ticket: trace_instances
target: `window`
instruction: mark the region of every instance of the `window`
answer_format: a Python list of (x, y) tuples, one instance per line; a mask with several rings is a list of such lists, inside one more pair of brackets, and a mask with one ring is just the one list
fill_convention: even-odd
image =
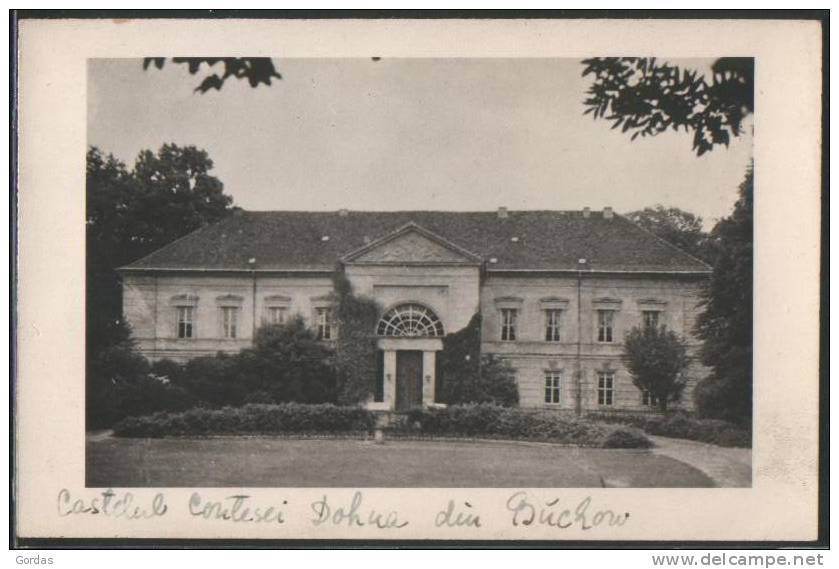
[(317, 339), (322, 340), (328, 340), (333, 339), (333, 335), (331, 309), (325, 307), (321, 308), (316, 308)]
[(614, 317), (615, 310), (597, 310), (598, 320), (598, 342), (613, 342)]
[(561, 391), (561, 384), (562, 376), (560, 371), (545, 371), (545, 403), (550, 404), (559, 404), (561, 401), (560, 397)]
[(659, 327), (659, 311), (650, 310), (646, 310), (642, 312), (643, 322), (643, 326), (645, 330), (656, 329)]
[(516, 341), (516, 331), (517, 309), (509, 308), (501, 309), (501, 341)]
[(442, 337), (444, 333), (443, 326), (436, 314), (427, 307), (417, 304), (403, 304), (388, 311), (380, 320), (377, 326), (377, 335), (382, 336), (405, 337)]
[(192, 338), (194, 331), (194, 306), (176, 306), (177, 316), (177, 338)]
[(278, 306), (271, 306), (267, 308), (267, 323), (274, 325), (284, 324), (286, 320), (287, 308)]
[(560, 324), (561, 310), (557, 309), (549, 309), (545, 311), (546, 317), (546, 330), (545, 337), (546, 341), (555, 342), (560, 342)]
[(658, 404), (658, 398), (651, 395), (651, 394), (647, 389), (642, 389), (642, 405), (652, 407), (656, 407)]
[(598, 372), (598, 405), (605, 405), (609, 406), (613, 405), (614, 397), (614, 376), (613, 372)]
[(233, 339), (237, 338), (238, 332), (238, 321), (239, 307), (225, 306), (220, 308), (222, 319), (222, 336), (225, 338)]

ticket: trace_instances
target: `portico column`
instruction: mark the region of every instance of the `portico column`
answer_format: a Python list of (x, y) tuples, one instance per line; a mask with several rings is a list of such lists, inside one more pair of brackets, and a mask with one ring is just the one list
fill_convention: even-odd
[(427, 350), (423, 352), (423, 383), (422, 387), (423, 401), (424, 406), (435, 402), (436, 366), (436, 351)]
[(395, 406), (396, 365), (396, 350), (383, 350), (383, 402), (387, 404), (388, 409), (394, 410)]

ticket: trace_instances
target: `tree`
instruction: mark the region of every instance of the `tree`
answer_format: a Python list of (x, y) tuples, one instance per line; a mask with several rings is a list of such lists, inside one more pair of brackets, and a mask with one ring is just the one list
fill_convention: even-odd
[(313, 403), (336, 402), (335, 351), (330, 345), (318, 340), (315, 332), (306, 326), (304, 319), (299, 315), (284, 324), (262, 326), (257, 331), (253, 348), (243, 350), (235, 357), (235, 374), (231, 380), (242, 382), (251, 391), (265, 391), (270, 394), (275, 402), (290, 402)]
[(121, 294), (118, 275), (113, 269), (121, 264), (125, 252), (121, 250), (127, 205), (132, 200), (133, 181), (130, 173), (123, 164), (110, 155), (106, 157), (96, 148), (90, 148), (87, 154), (86, 185), (86, 333), (87, 364), (105, 348), (126, 342), (130, 336), (130, 331), (122, 319)]
[(594, 81), (587, 92), (584, 114), (590, 114), (596, 119), (604, 119), (613, 123), (612, 128), (621, 128), (623, 132), (632, 131), (632, 139), (660, 134), (668, 129), (693, 131), (693, 148), (699, 156), (721, 144), (728, 146), (731, 138), (741, 135), (743, 121), (753, 110), (754, 58), (723, 58), (716, 60), (712, 67), (713, 76), (710, 82), (698, 72), (659, 62), (656, 58), (584, 58), (582, 76), (593, 75)]
[(206, 152), (190, 146), (182, 147), (167, 143), (155, 154), (148, 150), (141, 152), (132, 171), (111, 155), (105, 155), (97, 148), (91, 147), (87, 154), (86, 202), (87, 296), (87, 343), (89, 356), (124, 340), (128, 333), (122, 320), (121, 292), (119, 276), (114, 269), (133, 261), (204, 225), (217, 221), (232, 211), (232, 198), (224, 194), (222, 182), (210, 174), (213, 164)]
[(132, 374), (130, 378), (118, 378), (111, 361), (134, 370), (143, 358), (134, 352), (130, 329), (123, 319), (121, 281), (115, 270), (206, 224), (216, 221), (232, 211), (232, 198), (224, 194), (221, 182), (210, 174), (212, 162), (203, 150), (166, 144), (156, 154), (145, 150), (138, 157), (134, 170), (129, 170), (123, 163), (92, 146), (87, 153), (86, 176), (86, 319), (87, 404), (90, 425), (101, 424), (104, 417), (117, 411), (105, 411), (119, 394), (116, 385), (130, 388), (146, 381), (146, 371)]
[[(208, 68), (212, 68), (217, 64), (221, 64), (221, 74), (211, 73), (205, 77), (195, 90), (196, 92), (205, 93), (211, 89), (220, 90), (229, 78), (246, 79), (251, 87), (256, 87), (262, 84), (271, 85), (272, 79), (282, 79), (281, 75), (276, 69), (271, 58), (182, 58), (172, 58), (172, 63), (186, 65), (190, 74), (195, 75), (200, 71), (205, 64)], [(147, 69), (152, 64), (158, 69), (162, 69), (166, 61), (165, 57), (144, 58), (143, 68)]]
[(705, 261), (710, 261), (710, 253), (707, 242), (708, 234), (702, 230), (702, 218), (686, 211), (675, 207), (667, 207), (657, 204), (657, 205), (628, 213), (625, 215), (628, 219), (662, 239), (678, 247), (688, 253)]
[(753, 172), (750, 168), (739, 188), (739, 197), (732, 214), (718, 223), (711, 232), (710, 239), (716, 251), (716, 259), (710, 281), (703, 297), (704, 310), (697, 319), (696, 332), (704, 341), (701, 354), (703, 363), (712, 369), (712, 374), (697, 386), (695, 398), (701, 415), (745, 422), (751, 420), (752, 408), (753, 244)]
[[(221, 64), (220, 73), (209, 73), (194, 90), (202, 94), (212, 90), (220, 90), (228, 79), (246, 80), (250, 86), (254, 88), (263, 84), (268, 86), (272, 85), (272, 79), (282, 79), (271, 58), (206, 58), (183, 57), (179, 58), (172, 58), (172, 63), (186, 65), (190, 74), (194, 75), (200, 72), (205, 64), (208, 72), (217, 64)], [(147, 69), (152, 65), (158, 69), (162, 69), (168, 59), (160, 57), (144, 58), (143, 69)], [(381, 61), (381, 57), (370, 57), (373, 62)]]
[(253, 347), (243, 349), (234, 354), (220, 352), (214, 356), (204, 356), (191, 359), (181, 368), (168, 364), (163, 369), (173, 382), (199, 401), (211, 406), (237, 406), (247, 403), (282, 403), (287, 402), (310, 403), (334, 403), (336, 398), (336, 379), (333, 348), (318, 340), (315, 333), (307, 327), (302, 317), (298, 316), (283, 324), (264, 325), (257, 330)]
[(632, 328), (624, 338), (623, 359), (635, 386), (649, 393), (653, 400), (658, 402), (660, 411), (666, 411), (668, 403), (679, 399), (686, 383), (682, 374), (689, 364), (686, 343), (677, 335), (663, 327)]
[(224, 194), (222, 181), (210, 174), (214, 164), (205, 151), (192, 146), (180, 147), (174, 144), (164, 144), (156, 154), (146, 149), (139, 154), (132, 173), (135, 184), (133, 207), (127, 210), (128, 222), (126, 240), (133, 258), (141, 257), (184, 235), (210, 223), (220, 220), (232, 211), (232, 197)]

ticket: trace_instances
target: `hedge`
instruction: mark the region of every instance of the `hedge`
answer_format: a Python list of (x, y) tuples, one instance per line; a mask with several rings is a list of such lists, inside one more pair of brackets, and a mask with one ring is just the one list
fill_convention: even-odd
[[(471, 404), (445, 408), (415, 409), (402, 416), (387, 429), (397, 435), (413, 435), (446, 438), (482, 438), (535, 441), (604, 448), (648, 448), (654, 445), (638, 429), (563, 417), (555, 414), (541, 413), (489, 404)], [(163, 437), (253, 434), (369, 433), (376, 425), (374, 413), (356, 406), (289, 404), (255, 404), (217, 409), (196, 408), (176, 413), (157, 413), (149, 416), (124, 418), (114, 428), (115, 436), (159, 438)]]
[(374, 415), (370, 411), (354, 406), (337, 406), (330, 404), (306, 404), (288, 403), (284, 404), (249, 404), (239, 407), (226, 407), (219, 409), (196, 408), (177, 413), (164, 412), (142, 417), (130, 417), (122, 420), (114, 428), (115, 436), (160, 438), (170, 436), (189, 436), (251, 434), (366, 432), (374, 427)]
[(612, 423), (617, 423), (634, 427), (652, 435), (693, 440), (728, 447), (739, 447), (750, 448), (752, 444), (752, 436), (751, 431), (726, 421), (714, 419), (697, 419), (680, 412), (664, 415), (621, 413), (598, 413), (594, 412), (587, 415), (590, 420)]
[(492, 404), (470, 404), (438, 408), (416, 409), (408, 412), (402, 421), (390, 427), (400, 434), (413, 434), (446, 437), (464, 437), (535, 441), (603, 448), (649, 448), (654, 445), (642, 432), (633, 428), (564, 417), (558, 414), (530, 411), (518, 408), (504, 407)]

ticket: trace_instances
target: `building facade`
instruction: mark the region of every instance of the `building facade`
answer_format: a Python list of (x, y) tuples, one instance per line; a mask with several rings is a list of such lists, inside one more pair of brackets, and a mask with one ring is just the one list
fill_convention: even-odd
[[(367, 405), (372, 409), (392, 410), (436, 403), (436, 360), (444, 335), (462, 330), (478, 311), (482, 316), (481, 351), (503, 357), (515, 368), (521, 406), (581, 412), (595, 410), (643, 410), (655, 402), (636, 388), (621, 361), (623, 335), (635, 326), (664, 326), (685, 337), (694, 354), (699, 344), (691, 334), (699, 308), (700, 292), (711, 271), (707, 265), (610, 211), (508, 211), (502, 208), (495, 212), (241, 212), (197, 231), (122, 269), (125, 311), (141, 351), (151, 360), (169, 358), (177, 361), (250, 347), (257, 329), (265, 323), (280, 323), (300, 314), (325, 342), (334, 341), (340, 333), (331, 318), (334, 272), (340, 267), (357, 293), (376, 299), (382, 310), (375, 332), (383, 364), (379, 388)], [(688, 385), (680, 405), (692, 406), (692, 387), (706, 372), (697, 362), (687, 370)]]

